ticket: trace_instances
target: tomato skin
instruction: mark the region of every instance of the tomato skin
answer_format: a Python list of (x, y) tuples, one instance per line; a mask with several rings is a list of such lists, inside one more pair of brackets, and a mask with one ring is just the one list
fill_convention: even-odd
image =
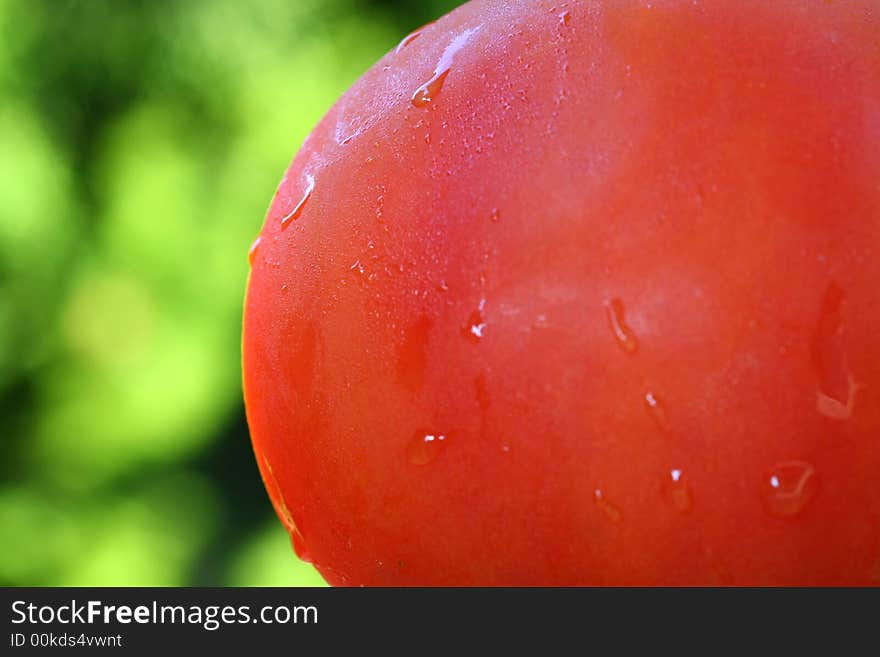
[(378, 62), (333, 107), (300, 149), (272, 201), (253, 260), (244, 314), (243, 359), (245, 399), (255, 453), (271, 497), (297, 548), (334, 585), (877, 585), (880, 581), (880, 327), (880, 10), (874, 1), (612, 2), (471, 2), (437, 21)]

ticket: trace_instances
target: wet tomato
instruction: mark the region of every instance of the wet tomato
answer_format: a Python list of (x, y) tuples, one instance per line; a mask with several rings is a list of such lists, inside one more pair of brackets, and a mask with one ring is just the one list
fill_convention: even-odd
[(300, 556), (311, 560), (330, 583), (344, 585), (877, 584), (880, 579), (880, 52), (880, 9), (874, 0), (807, 0), (548, 2), (472, 2), (407, 37), (346, 92), (309, 137), (283, 178), (254, 249), (244, 317), (244, 381), (248, 419), (263, 480)]

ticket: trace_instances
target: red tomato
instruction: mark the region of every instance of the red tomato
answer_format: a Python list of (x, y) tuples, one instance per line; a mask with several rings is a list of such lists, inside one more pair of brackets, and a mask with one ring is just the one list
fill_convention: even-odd
[(244, 316), (244, 392), (255, 451), (267, 488), (300, 556), (311, 559), (330, 584), (353, 585), (877, 584), (880, 579), (880, 12), (875, 0), (803, 0), (547, 2), (472, 2), (408, 37), (361, 78), (328, 113), (302, 147), (278, 189), (254, 253)]

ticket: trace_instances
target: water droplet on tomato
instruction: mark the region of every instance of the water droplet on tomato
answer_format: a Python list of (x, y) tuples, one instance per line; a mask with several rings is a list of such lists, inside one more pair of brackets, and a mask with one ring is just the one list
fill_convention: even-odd
[(462, 327), (461, 332), (464, 337), (475, 344), (479, 343), (485, 335), (485, 331), (487, 324), (484, 318), (483, 313), (486, 299), (482, 299), (477, 309), (472, 312), (468, 318), (466, 324)]
[(817, 492), (818, 480), (812, 465), (799, 461), (788, 461), (777, 464), (762, 484), (762, 495), (767, 508), (770, 513), (779, 517), (789, 517), (800, 513), (813, 498)]
[(281, 488), (276, 478), (272, 467), (265, 458), (261, 457), (262, 466), (261, 471), (274, 508), (285, 529), (289, 534), (294, 551), (301, 560), (311, 562), (312, 560), (301, 532), (297, 526), (287, 505)]
[(560, 24), (564, 26), (568, 25), (570, 21), (570, 13), (567, 11), (562, 11), (558, 16)]
[(395, 50), (395, 54), (399, 54), (402, 50), (420, 36), (427, 25), (426, 25), (410, 33), (403, 38), (398, 45)]
[(463, 32), (453, 39), (443, 52), (430, 79), (417, 88), (413, 94), (411, 101), (414, 106), (423, 107), (434, 101), (438, 96), (451, 69), (455, 55), (464, 47), (469, 39), (480, 28), (478, 27)]
[(384, 213), (384, 195), (378, 195), (376, 203), (375, 215), (378, 221), (384, 221), (383, 217)]
[(665, 407), (653, 392), (650, 391), (645, 394), (644, 400), (646, 410), (659, 429), (664, 432), (668, 430), (668, 422)]
[(847, 420), (852, 417), (855, 405), (857, 395), (860, 389), (860, 385), (849, 374), (847, 383), (848, 389), (845, 403), (838, 399), (827, 395), (821, 391), (817, 391), (817, 401), (816, 406), (818, 412), (827, 417), (837, 420)]
[(412, 99), (412, 104), (417, 107), (423, 107), (432, 102), (437, 97), (441, 90), (446, 77), (450, 71), (448, 69), (438, 74), (435, 74), (430, 80), (419, 87), (414, 93)]
[(497, 208), (493, 208), (491, 211), (490, 216), (490, 220), (493, 222), (497, 223), (500, 219), (500, 212)]
[(680, 469), (673, 469), (669, 471), (669, 476), (664, 485), (664, 494), (669, 503), (677, 510), (682, 513), (688, 513), (692, 508), (692, 498), (690, 488), (686, 478)]
[(634, 333), (625, 322), (625, 308), (623, 302), (618, 298), (613, 298), (606, 306), (606, 311), (609, 325), (617, 343), (623, 351), (630, 354), (634, 354), (638, 348), (638, 342)]
[(445, 434), (433, 433), (429, 433), (422, 431), (418, 431), (411, 439), (407, 447), (407, 456), (410, 463), (414, 465), (426, 465), (434, 461), (438, 456), (440, 452), (445, 445), (447, 438)]
[(303, 195), (299, 201), (290, 212), (281, 219), (281, 223), (282, 229), (287, 227), (291, 222), (298, 219), (307, 203), (315, 187), (315, 181), (313, 176), (307, 174), (306, 179), (307, 183)]
[(845, 294), (841, 286), (832, 281), (826, 289), (819, 315), (818, 321), (812, 337), (811, 350), (812, 361), (817, 378), (817, 412), (833, 419), (846, 420), (852, 416), (859, 386), (854, 379), (848, 367), (846, 358), (843, 313)]
[(594, 501), (597, 507), (602, 513), (605, 518), (609, 521), (616, 524), (622, 521), (622, 514), (619, 508), (607, 500), (602, 490), (600, 489), (594, 489)]
[(293, 525), (289, 532), (293, 549), (299, 559), (308, 563), (312, 563), (313, 560), (303, 537), (295, 525)]
[(251, 266), (253, 266), (256, 255), (262, 240), (261, 236), (257, 236), (251, 245), (248, 252), (248, 261)]

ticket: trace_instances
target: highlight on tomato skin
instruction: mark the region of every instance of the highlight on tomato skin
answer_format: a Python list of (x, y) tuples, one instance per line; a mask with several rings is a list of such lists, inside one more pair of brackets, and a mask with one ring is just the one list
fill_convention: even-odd
[(250, 255), (252, 265), (244, 311), (243, 360), (245, 398), (253, 445), (270, 496), (297, 549), (333, 585), (880, 585), (880, 184), (880, 11), (875, 2), (668, 0), (474, 2), (404, 37), (338, 100), (304, 143), (283, 178)]

